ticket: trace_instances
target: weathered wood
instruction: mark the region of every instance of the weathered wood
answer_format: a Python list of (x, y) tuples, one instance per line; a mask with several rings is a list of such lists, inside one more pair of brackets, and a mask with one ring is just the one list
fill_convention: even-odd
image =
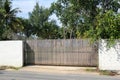
[(68, 65), (75, 66), (97, 66), (97, 51), (94, 51), (97, 49), (94, 49), (94, 45), (90, 44), (89, 41), (90, 40), (84, 39), (66, 39), (68, 40), (63, 39), (61, 40), (29, 40), (25, 41), (24, 47), (25, 49), (24, 48), (25, 56), (25, 64), (36, 64), (53, 65), (66, 65), (70, 66)]

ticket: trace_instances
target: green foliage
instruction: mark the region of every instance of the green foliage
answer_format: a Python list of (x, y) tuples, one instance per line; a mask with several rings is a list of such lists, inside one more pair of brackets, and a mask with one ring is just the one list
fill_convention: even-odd
[[(61, 22), (62, 22), (63, 26), (66, 26), (64, 27), (68, 29), (66, 30), (67, 32), (65, 33), (69, 33), (69, 38), (74, 38), (76, 36), (75, 33), (78, 25), (81, 21), (81, 19), (79, 13), (77, 13), (75, 7), (74, 9), (74, 5), (70, 3), (70, 0), (58, 0), (57, 2), (52, 4), (52, 9), (53, 7), (54, 11)], [(67, 39), (67, 34), (66, 37)]]
[(19, 18), (19, 19), (21, 23), (24, 28), (22, 30), (22, 35), (20, 36), (24, 35), (25, 37), (26, 38), (32, 37), (30, 36), (32, 35), (34, 30), (33, 31), (33, 26), (30, 24), (29, 19), (27, 19)]
[(4, 19), (3, 13), (4, 15), (3, 3), (4, 3), (3, 0), (0, 0), (0, 41), (2, 39), (3, 29), (3, 17)]
[(107, 39), (108, 40), (108, 44), (110, 45), (113, 44), (116, 39), (120, 39), (120, 28), (119, 30), (120, 26), (120, 14), (114, 12), (110, 10), (110, 11), (105, 12), (107, 13), (100, 14), (96, 16), (95, 27), (95, 29), (90, 29), (92, 30), (87, 31), (88, 36), (91, 37), (92, 41), (95, 41), (101, 39)]
[(43, 28), (42, 29), (41, 33), (43, 34), (40, 36), (44, 39), (55, 39), (59, 38), (59, 32), (58, 34), (59, 28), (60, 27), (56, 25), (56, 22), (52, 21), (48, 22), (45, 23)]
[[(18, 8), (12, 9), (11, 1), (9, 0), (0, 0), (0, 39), (13, 39), (13, 36), (17, 34), (21, 34), (23, 37), (23, 35), (27, 38), (31, 37), (32, 36), (37, 37), (43, 39), (54, 39), (63, 38), (67, 39), (72, 38), (91, 38), (92, 41), (95, 41), (101, 39), (108, 39), (108, 41), (111, 45), (113, 43), (115, 39), (119, 39), (120, 37), (120, 28), (119, 30), (120, 22), (120, 14), (117, 13), (117, 12), (120, 7), (120, 0), (58, 0), (52, 4), (50, 8), (46, 8), (42, 6), (39, 6), (39, 4), (37, 2), (32, 12), (30, 13), (29, 14), (29, 19), (24, 19), (16, 17), (16, 15), (19, 11)], [(49, 19), (53, 12), (54, 13), (55, 13), (58, 18), (61, 22), (62, 23), (62, 27), (61, 28), (57, 25), (55, 21)]]
[(16, 17), (16, 15), (19, 11), (18, 8), (12, 9), (11, 2), (8, 0), (6, 0), (4, 3), (2, 8), (0, 8), (0, 26), (1, 30), (0, 31), (2, 40), (3, 39), (12, 39), (16, 33), (20, 31), (22, 29), (21, 22), (20, 23), (19, 18)]
[(29, 14), (29, 20), (31, 27), (32, 25), (33, 33), (31, 34), (35, 35), (40, 38), (45, 39), (51, 39), (58, 38), (57, 35), (58, 37), (58, 33), (57, 33), (59, 28), (56, 24), (56, 22), (52, 20), (49, 20), (49, 18), (51, 14), (51, 9), (45, 8), (41, 6), (40, 7), (38, 3), (36, 3), (36, 4), (32, 12), (32, 13)]
[(5, 1), (6, 0), (0, 0), (0, 8), (3, 8), (4, 5), (3, 5)]
[(91, 38), (92, 43), (93, 42), (100, 39), (107, 39), (109, 45), (113, 44), (115, 41), (115, 39), (119, 39), (120, 37), (120, 28), (119, 30), (120, 24), (120, 16), (117, 12), (120, 7), (120, 5), (119, 0), (84, 0), (86, 1), (80, 0), (57, 0), (57, 2), (53, 3), (51, 7), (63, 25), (64, 28), (61, 29), (65, 29), (63, 31), (64, 34), (61, 34), (65, 37), (63, 38)]
[(29, 13), (29, 20), (34, 29), (34, 33), (32, 34), (36, 34), (38, 36), (42, 35), (40, 34), (42, 33), (40, 33), (44, 25), (44, 22), (45, 24), (48, 20), (50, 13), (49, 15), (49, 10), (41, 6), (40, 7), (38, 3), (36, 3), (36, 4), (32, 12), (33, 13)]

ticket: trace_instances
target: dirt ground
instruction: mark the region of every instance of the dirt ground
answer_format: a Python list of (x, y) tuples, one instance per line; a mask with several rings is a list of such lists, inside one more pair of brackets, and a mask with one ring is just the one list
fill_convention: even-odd
[(61, 73), (64, 74), (62, 73), (67, 74), (99, 74), (97, 72), (87, 71), (87, 69), (91, 70), (95, 70), (97, 68), (95, 67), (73, 67), (59, 66), (43, 66), (38, 65), (34, 66), (26, 66), (18, 70), (23, 71), (28, 71), (41, 72), (46, 72), (57, 73)]

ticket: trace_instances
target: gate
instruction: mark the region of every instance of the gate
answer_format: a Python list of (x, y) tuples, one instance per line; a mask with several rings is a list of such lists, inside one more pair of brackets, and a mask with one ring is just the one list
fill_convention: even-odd
[(97, 60), (98, 54), (97, 56), (97, 51), (93, 44), (90, 44), (88, 39), (61, 39), (59, 40), (26, 40), (24, 43), (24, 63), (28, 65), (28, 64), (45, 65), (56, 65), (73, 66), (97, 66)]

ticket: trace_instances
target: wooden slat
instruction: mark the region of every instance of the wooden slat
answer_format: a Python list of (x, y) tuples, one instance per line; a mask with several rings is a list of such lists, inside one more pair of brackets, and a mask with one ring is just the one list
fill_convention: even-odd
[(68, 40), (62, 39), (64, 40), (28, 40), (24, 42), (24, 53), (25, 57), (24, 57), (25, 59), (24, 60), (25, 64), (37, 64), (54, 65), (64, 65), (81, 66), (97, 66), (97, 52), (95, 48), (94, 50), (94, 45), (90, 44), (88, 39), (66, 39)]

